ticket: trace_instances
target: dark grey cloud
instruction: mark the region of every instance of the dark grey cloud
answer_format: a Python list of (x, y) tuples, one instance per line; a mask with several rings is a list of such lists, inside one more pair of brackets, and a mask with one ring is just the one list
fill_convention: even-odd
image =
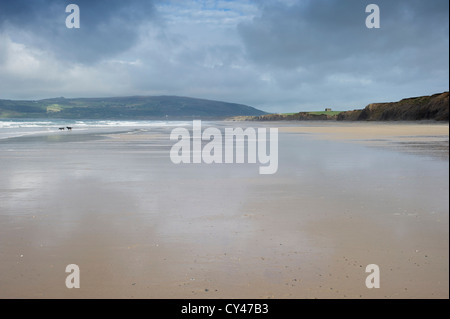
[[(154, 1), (144, 0), (132, 0), (128, 1), (118, 0), (103, 1), (99, 0), (18, 0), (12, 1), (0, 0), (0, 31), (8, 32), (14, 40), (39, 48), (44, 48), (55, 55), (59, 60), (70, 60), (74, 62), (88, 63), (95, 62), (103, 58), (114, 56), (132, 47), (139, 40), (139, 27), (143, 24), (150, 23), (155, 17)], [(66, 29), (65, 21), (69, 13), (65, 12), (66, 5), (76, 3), (80, 9), (81, 29)]]
[[(373, 93), (369, 94), (371, 90), (377, 91), (381, 99), (381, 90), (398, 90), (399, 98), (404, 94), (422, 94), (448, 89), (448, 19), (449, 2), (445, 0), (422, 1), (416, 0), (381, 0), (377, 1), (345, 0), (315, 0), (313, 1), (296, 1), (291, 5), (281, 2), (265, 1), (262, 6), (260, 16), (247, 23), (242, 23), (238, 29), (244, 43), (248, 60), (269, 70), (274, 74), (278, 73), (277, 83), (281, 86), (301, 88), (302, 84), (315, 87), (317, 91), (344, 90), (356, 96), (363, 94), (373, 99)], [(368, 29), (365, 25), (366, 14), (365, 9), (369, 3), (379, 4), (381, 15), (381, 29)], [(409, 93), (405, 86), (406, 82), (410, 86)], [(386, 98), (393, 98), (390, 91)]]
[[(80, 96), (152, 95), (159, 94), (194, 96), (249, 104), (267, 111), (284, 112), (321, 109), (325, 106), (337, 109), (361, 108), (372, 102), (397, 100), (406, 97), (448, 91), (449, 81), (449, 23), (449, 0), (177, 0), (18, 0), (14, 1), (0, 0), (0, 98), (39, 98), (57, 96), (75, 97)], [(81, 11), (81, 29), (67, 29), (65, 6), (70, 3), (78, 4)], [(367, 29), (365, 6), (370, 3), (378, 4), (381, 11), (381, 29)]]
[[(449, 2), (445, 0), (422, 1), (416, 0), (382, 0), (378, 1), (368, 0), (315, 0), (306, 2), (299, 1), (290, 6), (280, 2), (269, 1), (263, 6), (261, 16), (248, 23), (244, 23), (239, 26), (239, 31), (244, 41), (249, 57), (256, 62), (280, 67), (289, 68), (332, 61), (343, 61), (350, 57), (359, 57), (372, 58), (386, 57), (401, 50), (430, 48), (431, 54), (434, 46), (444, 46), (446, 37), (448, 42), (448, 16)], [(379, 5), (381, 12), (381, 29), (366, 29), (365, 20), (368, 14), (364, 12), (367, 5), (375, 2)]]

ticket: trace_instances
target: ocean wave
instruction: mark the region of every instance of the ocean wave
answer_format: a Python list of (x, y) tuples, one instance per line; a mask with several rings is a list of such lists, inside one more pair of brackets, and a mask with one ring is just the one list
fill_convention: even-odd
[(60, 120), (28, 120), (30, 119), (23, 120), (9, 119), (7, 120), (0, 120), (0, 139), (5, 139), (24, 136), (47, 134), (52, 134), (59, 132), (59, 128), (71, 127), (75, 131), (87, 131), (96, 133), (113, 130), (117, 128), (123, 129), (154, 128), (159, 128), (190, 125), (191, 123), (187, 121), (156, 121), (122, 120)]
[(28, 128), (51, 127), (62, 127), (66, 126), (79, 127), (157, 127), (180, 126), (189, 125), (189, 122), (183, 121), (135, 121), (123, 120), (125, 121), (117, 120), (56, 120), (36, 121), (22, 120), (24, 121), (16, 120), (0, 120), (0, 129), (15, 128)]

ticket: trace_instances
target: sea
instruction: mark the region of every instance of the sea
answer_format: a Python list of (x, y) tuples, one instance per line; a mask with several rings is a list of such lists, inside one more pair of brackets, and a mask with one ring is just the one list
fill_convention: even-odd
[[(70, 132), (75, 134), (92, 133), (104, 133), (123, 132), (137, 130), (145, 131), (152, 128), (159, 127), (191, 126), (192, 122), (184, 121), (150, 121), (140, 120), (136, 121), (130, 120), (78, 120), (56, 119), (0, 119), (0, 140), (20, 137), (25, 136), (36, 136), (60, 134), (64, 131), (69, 132), (66, 127), (71, 127)], [(59, 129), (64, 127), (64, 130)]]

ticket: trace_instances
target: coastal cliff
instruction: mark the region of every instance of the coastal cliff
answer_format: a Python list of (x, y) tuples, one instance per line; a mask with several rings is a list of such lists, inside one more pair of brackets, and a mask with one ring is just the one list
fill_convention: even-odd
[(442, 93), (436, 94), (429, 96), (425, 96), (403, 99), (401, 101), (388, 103), (374, 103), (367, 105), (364, 109), (360, 110), (348, 111), (342, 112), (337, 115), (337, 120), (382, 121), (400, 121), (404, 120), (408, 121), (423, 120), (449, 121), (449, 92)]
[(321, 112), (305, 112), (282, 114), (267, 114), (255, 116), (238, 116), (228, 119), (236, 121), (295, 121), (312, 120), (353, 121), (411, 121), (424, 120), (449, 121), (449, 91), (429, 96), (423, 96), (403, 99), (397, 102), (381, 103), (373, 103), (368, 105), (363, 109), (359, 109), (348, 111), (331, 111), (331, 108)]

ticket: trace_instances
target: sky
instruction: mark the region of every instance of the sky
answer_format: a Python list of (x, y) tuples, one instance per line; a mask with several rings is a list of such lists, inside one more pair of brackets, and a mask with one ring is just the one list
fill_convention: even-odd
[[(364, 108), (369, 103), (395, 101), (408, 97), (434, 94), (449, 90), (449, 0), (154, 0), (14, 0), (0, 0), (0, 99), (39, 99), (55, 97), (98, 97), (144, 95), (178, 95), (246, 104), (270, 112), (290, 112), (322, 110), (326, 107), (341, 110)], [(380, 11), (380, 28), (366, 28), (366, 5), (376, 3)], [(77, 4), (80, 10), (80, 28), (66, 28), (66, 5)]]

